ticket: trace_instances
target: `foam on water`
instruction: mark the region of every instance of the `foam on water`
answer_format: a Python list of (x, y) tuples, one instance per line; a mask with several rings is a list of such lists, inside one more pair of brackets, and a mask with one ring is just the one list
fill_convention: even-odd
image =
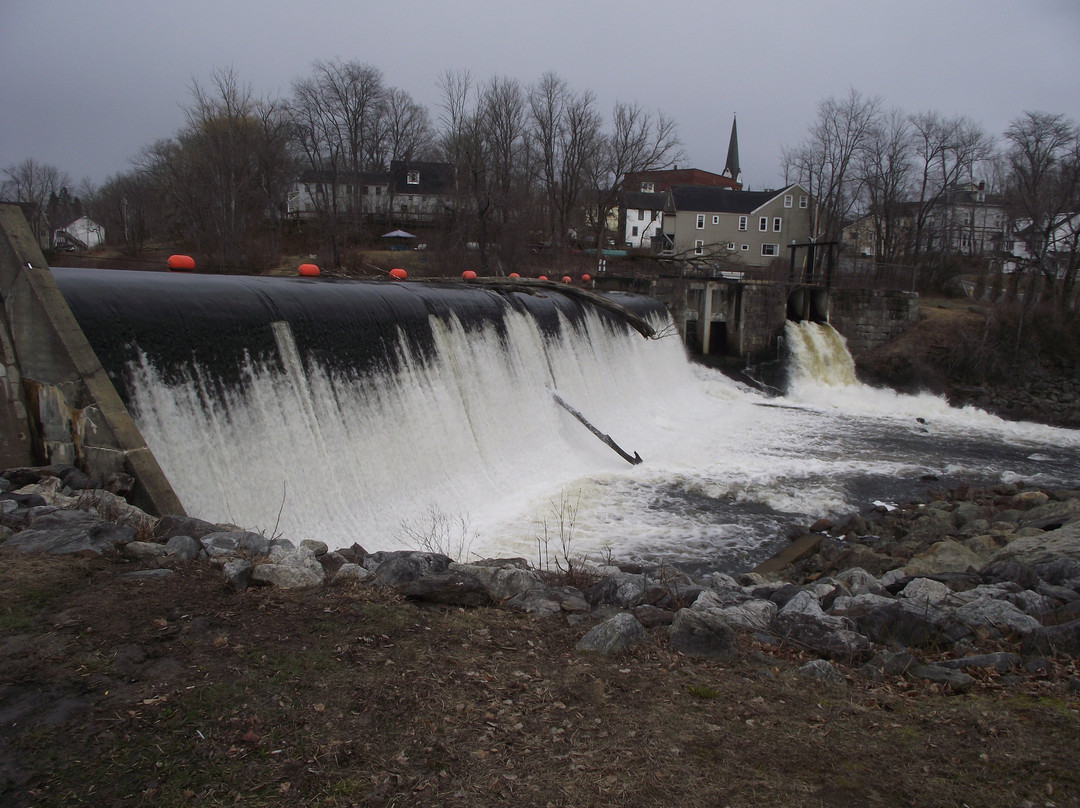
[[(589, 313), (576, 326), (564, 321), (558, 335), (543, 332), (527, 313), (509, 311), (503, 335), (492, 326), (466, 330), (457, 320), (433, 318), (434, 358), (414, 356), (402, 337), (397, 371), (357, 377), (310, 362), (300, 355), (286, 322), (273, 326), (281, 366), (246, 362), (243, 383), (219, 396), (197, 369), (171, 385), (145, 359), (132, 367), (132, 408), (145, 437), (191, 515), (344, 546), (358, 542), (369, 550), (401, 548), (432, 512), (444, 514), (470, 534), (473, 555), (515, 554), (537, 559), (542, 542), (572, 531), (574, 550), (592, 556), (676, 561), (725, 569), (745, 568), (775, 547), (789, 523), (869, 508), (874, 499), (901, 500), (928, 474), (985, 481), (1043, 476), (1048, 482), (1077, 477), (1080, 432), (1003, 421), (978, 410), (950, 408), (940, 397), (900, 395), (859, 384), (838, 334), (809, 324), (788, 327), (795, 372), (791, 390), (782, 401), (768, 399), (716, 372), (688, 364), (677, 337), (647, 341)], [(645, 463), (630, 467), (553, 401), (555, 392), (627, 451), (640, 453)]]

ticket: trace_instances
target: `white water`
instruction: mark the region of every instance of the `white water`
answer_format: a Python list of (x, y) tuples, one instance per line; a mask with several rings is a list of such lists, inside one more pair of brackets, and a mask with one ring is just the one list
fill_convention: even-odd
[[(743, 568), (768, 554), (787, 524), (867, 509), (875, 499), (902, 498), (916, 491), (921, 474), (976, 481), (1023, 479), (1052, 485), (1079, 478), (1080, 432), (1006, 422), (974, 409), (957, 410), (935, 396), (903, 396), (856, 383), (848, 355), (831, 327), (788, 324), (795, 371), (789, 396), (770, 400), (714, 372), (688, 363), (677, 337), (648, 341), (635, 334), (615, 333), (590, 314), (578, 331), (564, 322), (563, 337), (552, 343), (525, 314), (509, 313), (507, 340), (491, 329), (467, 334), (458, 324), (433, 320), (439, 358), (427, 365), (401, 347), (401, 372), (356, 380), (303, 364), (286, 323), (275, 324), (275, 335), (285, 372), (248, 365), (246, 385), (218, 401), (197, 373), (185, 383), (168, 387), (146, 362), (136, 369), (132, 408), (143, 434), (191, 515), (342, 547), (357, 541), (370, 551), (408, 546), (405, 527), (423, 533), (432, 514), (444, 514), (459, 535), (464, 523), (472, 555), (519, 554), (537, 560), (538, 536), (559, 534), (558, 521), (573, 515), (573, 550), (596, 558), (609, 552), (617, 559), (664, 559), (727, 569)], [(646, 462), (631, 467), (554, 402), (555, 391), (629, 453), (639, 452)]]

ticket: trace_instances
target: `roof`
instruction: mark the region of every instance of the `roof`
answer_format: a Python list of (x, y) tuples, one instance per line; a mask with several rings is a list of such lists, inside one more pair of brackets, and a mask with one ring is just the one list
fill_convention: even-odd
[(636, 191), (627, 191), (622, 194), (622, 206), (629, 209), (656, 210), (662, 210), (666, 207), (667, 193), (652, 193)]
[[(454, 168), (450, 163), (418, 161), (392, 161), (390, 168), (390, 188), (396, 194), (418, 194), (439, 195), (454, 191)], [(408, 177), (411, 172), (419, 172), (419, 183), (408, 184)]]
[(750, 214), (769, 202), (790, 192), (795, 188), (803, 190), (798, 184), (778, 191), (736, 191), (723, 188), (681, 185), (672, 187), (669, 192), (675, 211), (691, 211), (717, 213)]

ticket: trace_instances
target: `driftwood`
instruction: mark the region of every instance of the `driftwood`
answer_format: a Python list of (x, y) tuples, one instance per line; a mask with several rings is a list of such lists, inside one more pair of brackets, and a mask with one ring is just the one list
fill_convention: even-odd
[(508, 291), (525, 291), (542, 290), (559, 293), (581, 300), (611, 313), (622, 319), (630, 326), (647, 338), (654, 339), (658, 338), (657, 332), (646, 319), (607, 297), (587, 289), (567, 283), (529, 279), (487, 278), (478, 278), (470, 281), (469, 285), (476, 285)]
[(553, 393), (553, 400), (584, 425), (599, 439), (606, 444), (630, 464), (635, 465), (639, 464), (644, 461), (636, 451), (632, 456), (626, 452), (608, 435), (602, 432), (593, 425), (577, 410), (560, 397), (557, 393)]

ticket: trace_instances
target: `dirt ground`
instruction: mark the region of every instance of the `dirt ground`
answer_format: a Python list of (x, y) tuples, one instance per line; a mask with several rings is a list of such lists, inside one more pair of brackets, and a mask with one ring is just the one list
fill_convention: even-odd
[(495, 610), (419, 606), (362, 583), (294, 593), (265, 588), (234, 594), (211, 564), (184, 563), (163, 580), (123, 577), (140, 565), (115, 559), (23, 555), (0, 550), (0, 803), (6, 806), (135, 805), (436, 806), (1080, 806), (1080, 697), (1069, 680), (1077, 676), (1076, 659), (1060, 658), (1043, 674), (1024, 674), (1015, 680), (981, 671), (971, 692), (953, 696), (934, 685), (889, 678), (875, 684), (847, 665), (848, 687), (832, 688), (797, 677), (792, 670), (807, 660), (797, 649), (762, 647), (744, 636), (738, 663), (721, 666), (672, 653), (660, 628), (634, 650), (614, 659), (583, 655), (573, 647), (588, 626)]

